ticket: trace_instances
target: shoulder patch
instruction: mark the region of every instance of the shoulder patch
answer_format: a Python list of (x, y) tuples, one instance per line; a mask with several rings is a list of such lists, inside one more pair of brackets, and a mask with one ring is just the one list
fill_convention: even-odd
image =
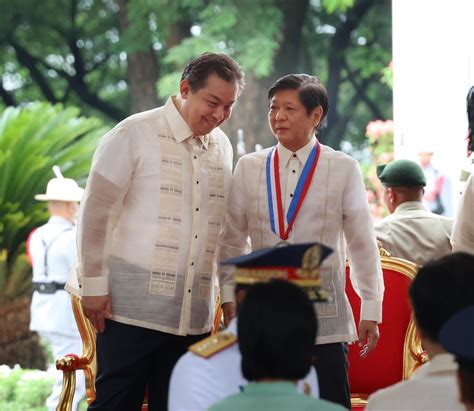
[(205, 358), (209, 358), (215, 354), (229, 347), (237, 342), (237, 337), (232, 333), (228, 331), (221, 331), (214, 335), (208, 337), (190, 346), (189, 347), (189, 351), (201, 357)]

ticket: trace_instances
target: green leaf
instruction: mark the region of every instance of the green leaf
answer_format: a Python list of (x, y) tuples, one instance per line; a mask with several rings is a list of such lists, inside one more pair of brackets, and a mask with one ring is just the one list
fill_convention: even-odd
[(0, 178), (0, 250), (6, 250), (1, 254), (0, 287), (0, 298), (13, 298), (30, 290), (30, 268), (24, 253), (24, 245), (28, 235), (32, 229), (44, 223), (48, 216), (45, 204), (34, 200), (34, 195), (45, 191), (48, 181), (54, 177), (51, 166), (59, 165), (66, 177), (84, 182), (90, 167), (92, 156), (99, 139), (106, 130), (98, 119), (81, 117), (78, 108), (72, 106), (66, 108), (61, 105), (52, 105), (48, 103), (32, 103), (23, 107), (9, 108), (3, 111), (0, 116), (0, 164), (2, 171)]
[(345, 12), (354, 5), (354, 0), (324, 0), (322, 1), (324, 9), (328, 12), (326, 13), (332, 14), (336, 12)]

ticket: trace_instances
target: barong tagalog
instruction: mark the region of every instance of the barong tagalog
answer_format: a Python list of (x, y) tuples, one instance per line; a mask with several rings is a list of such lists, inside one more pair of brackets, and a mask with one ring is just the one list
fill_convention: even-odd
[(267, 192), (271, 230), (283, 240), (277, 243), (276, 247), (284, 246), (288, 244), (287, 240), (310, 185), (318, 163), (320, 152), (320, 144), (317, 142), (310, 154), (304, 166), (301, 174), (298, 180), (295, 192), (286, 215), (286, 229), (285, 224), (280, 182), (278, 149), (276, 145), (270, 152), (267, 157), (266, 164), (266, 176)]

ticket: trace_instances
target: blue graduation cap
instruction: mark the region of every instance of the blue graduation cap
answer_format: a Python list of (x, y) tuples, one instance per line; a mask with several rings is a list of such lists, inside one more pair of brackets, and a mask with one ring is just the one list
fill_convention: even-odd
[(310, 299), (314, 301), (326, 301), (328, 298), (326, 293), (322, 290), (321, 283), (321, 275), (320, 268), (323, 261), (332, 253), (332, 249), (320, 243), (302, 243), (281, 247), (277, 247), (260, 249), (248, 254), (226, 260), (221, 264), (226, 265), (236, 265), (236, 270), (234, 276), (236, 284), (251, 284), (278, 279), (292, 282), (300, 286), (305, 288)]

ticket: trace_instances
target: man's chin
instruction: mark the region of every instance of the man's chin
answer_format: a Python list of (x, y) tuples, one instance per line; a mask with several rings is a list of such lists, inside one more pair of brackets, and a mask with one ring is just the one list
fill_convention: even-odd
[(204, 135), (209, 133), (217, 127), (219, 126), (217, 125), (207, 125), (202, 127), (201, 128), (199, 136), (200, 135)]

